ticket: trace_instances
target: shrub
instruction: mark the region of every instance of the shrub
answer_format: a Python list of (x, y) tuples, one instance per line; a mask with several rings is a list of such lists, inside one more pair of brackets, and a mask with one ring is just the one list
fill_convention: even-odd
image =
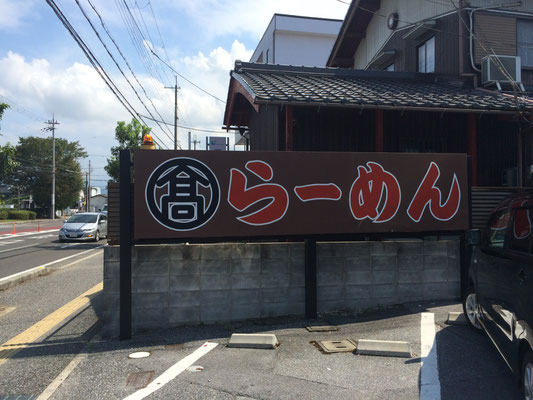
[(29, 218), (29, 212), (25, 210), (9, 210), (8, 213), (8, 217), (9, 219), (20, 220), (28, 220)]
[(33, 211), (28, 211), (28, 215), (30, 220), (35, 220), (36, 218), (37, 213)]
[(8, 218), (8, 210), (0, 210), (0, 220), (4, 220)]

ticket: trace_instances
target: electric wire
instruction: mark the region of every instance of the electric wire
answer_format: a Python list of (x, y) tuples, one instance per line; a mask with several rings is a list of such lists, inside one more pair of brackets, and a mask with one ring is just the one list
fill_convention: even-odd
[[(52, 9), (60, 21), (70, 34), (83, 52), (93, 67), (111, 91), (123, 106), (130, 114), (135, 119), (139, 119), (146, 125), (140, 116), (140, 115), (131, 105), (122, 93), (107, 74), (105, 70), (99, 62), (98, 60), (62, 12), (57, 5), (54, 0), (46, 0), (47, 3)], [(161, 142), (155, 133), (153, 136)], [(161, 145), (154, 140), (154, 142), (160, 146)]]
[[(131, 88), (140, 102), (149, 114), (153, 117), (153, 115), (144, 102), (135, 88), (122, 69), (105, 43), (97, 30), (82, 6), (79, 2), (79, 0), (76, 0), (77, 5), (96, 35), (99, 40), (102, 44), (109, 56), (111, 58), (122, 75), (128, 83)], [(128, 67), (131, 73), (137, 82), (152, 105), (156, 113), (162, 118), (157, 109), (141, 84), (137, 78), (123, 54), (116, 43), (112, 38), (109, 33), (108, 29), (105, 29), (106, 32), (111, 39), (120, 54)], [(102, 26), (106, 26), (105, 25), (100, 15), (90, 0), (87, 1), (91, 6), (100, 19)], [(158, 125), (163, 133), (167, 135), (171, 141), (172, 137), (166, 132), (162, 126), (158, 122)]]
[(205, 93), (214, 98), (220, 102), (226, 104), (226, 102), (218, 97), (197, 85), (196, 84), (185, 77), (177, 71), (169, 64), (162, 59), (151, 47), (150, 49), (151, 53), (157, 58), (171, 70), (183, 79), (201, 91)]

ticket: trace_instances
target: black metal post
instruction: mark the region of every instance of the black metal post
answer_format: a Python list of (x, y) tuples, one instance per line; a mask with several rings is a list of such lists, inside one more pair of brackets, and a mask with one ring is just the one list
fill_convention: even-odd
[[(461, 298), (463, 298), (469, 285), (469, 274), (468, 274), (472, 252), (472, 247), (466, 243), (465, 231), (460, 235), (460, 263), (461, 285)], [(468, 229), (472, 229), (472, 165), (470, 155), (467, 158), (467, 179), (468, 197), (467, 201), (468, 205)]]
[(131, 339), (131, 332), (132, 328), (131, 317), (131, 252), (132, 248), (131, 231), (131, 159), (129, 150), (121, 150), (119, 158), (120, 164), (120, 340), (126, 340)]
[(305, 312), (306, 318), (313, 319), (317, 319), (317, 270), (316, 266), (317, 262), (316, 257), (316, 240), (312, 239), (306, 239), (305, 242)]

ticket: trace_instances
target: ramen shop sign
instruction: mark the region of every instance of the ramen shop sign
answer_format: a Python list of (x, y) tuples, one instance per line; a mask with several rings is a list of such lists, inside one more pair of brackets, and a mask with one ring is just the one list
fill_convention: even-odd
[(135, 153), (134, 239), (243, 238), (262, 236), (283, 237), (297, 235), (440, 231), (468, 229), (467, 179), (467, 156), (456, 154), (348, 153), (304, 152), (211, 152), (189, 151), (152, 151), (140, 150)]

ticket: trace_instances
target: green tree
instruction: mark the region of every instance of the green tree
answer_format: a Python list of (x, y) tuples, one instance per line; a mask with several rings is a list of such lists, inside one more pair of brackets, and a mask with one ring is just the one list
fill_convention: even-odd
[[(20, 188), (22, 192), (32, 194), (36, 204), (44, 208), (49, 208), (51, 203), (52, 167), (52, 138), (25, 137), (27, 138), (19, 138), (19, 143), (15, 149), (16, 159), (21, 163), (10, 176), (10, 183)], [(56, 155), (56, 192), (55, 201), (57, 209), (62, 209), (74, 205), (83, 186), (81, 168), (78, 159), (87, 157), (85, 150), (76, 142), (70, 142), (65, 139), (55, 139)]]
[(2, 118), (3, 112), (10, 107), (8, 104), (4, 103), (0, 103), (0, 121)]
[[(15, 160), (15, 149), (9, 142), (5, 145), (0, 147), (0, 182), (3, 182), (5, 179), (13, 170), (17, 166), (17, 162)], [(5, 110), (9, 108), (9, 105), (5, 103), (0, 103), (0, 121), (2, 117)]]
[(140, 148), (144, 136), (150, 132), (151, 128), (141, 124), (138, 120), (132, 119), (131, 123), (127, 124), (123, 121), (118, 121), (115, 130), (115, 139), (118, 141), (119, 145), (111, 148), (111, 157), (107, 159), (107, 164), (104, 168), (113, 181), (119, 182), (120, 171), (119, 154), (120, 150), (130, 150), (132, 151)]
[(13, 171), (18, 165), (17, 161), (15, 159), (15, 147), (8, 142), (5, 146), (0, 146), (0, 182), (4, 182), (5, 180)]

